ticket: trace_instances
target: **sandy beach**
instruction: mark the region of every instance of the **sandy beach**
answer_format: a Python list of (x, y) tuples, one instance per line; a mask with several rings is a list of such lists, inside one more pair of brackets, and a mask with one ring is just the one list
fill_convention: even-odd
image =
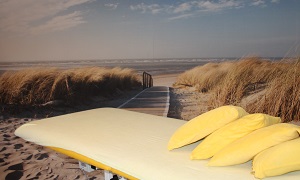
[[(37, 110), (33, 109), (23, 109), (18, 111), (13, 114), (4, 114), (0, 116), (1, 141), (0, 158), (0, 179), (9, 179), (13, 180), (18, 179), (86, 179), (104, 179), (103, 172), (102, 170), (98, 170), (88, 173), (80, 169), (77, 160), (73, 159), (49, 149), (26, 141), (14, 135), (14, 131), (21, 125), (27, 122), (43, 118), (44, 117), (62, 115), (80, 110), (97, 108), (102, 107), (117, 107), (138, 93), (138, 90), (122, 94), (116, 99), (103, 99), (105, 98), (94, 99), (93, 102), (88, 105), (84, 104), (79, 107), (73, 107), (55, 106)], [(168, 116), (175, 118), (188, 120), (198, 115), (202, 111), (206, 111), (206, 107), (200, 105), (197, 99), (202, 98), (195, 93), (193, 89), (176, 89), (172, 88), (172, 85), (176, 80), (178, 74), (169, 74), (165, 75), (157, 75), (153, 77), (155, 86), (166, 86), (170, 87), (170, 106)]]

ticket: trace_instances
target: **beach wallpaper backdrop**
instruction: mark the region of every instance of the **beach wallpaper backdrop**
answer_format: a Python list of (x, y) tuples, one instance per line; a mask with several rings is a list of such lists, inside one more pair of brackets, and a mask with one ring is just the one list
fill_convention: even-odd
[(0, 0), (0, 175), (0, 179), (83, 179), (88, 178), (103, 179), (103, 171), (95, 171), (85, 174), (78, 166), (78, 161), (43, 147), (26, 141), (14, 135), (15, 129), (26, 122), (94, 108), (109, 107), (118, 107), (142, 91), (142, 73), (145, 71), (152, 75), (154, 86), (166, 86), (169, 90), (169, 104), (167, 116), (187, 121), (205, 112), (223, 105), (235, 105), (243, 107), (249, 113), (258, 112), (280, 117), (283, 122), (300, 123), (300, 0), (141, 0)]

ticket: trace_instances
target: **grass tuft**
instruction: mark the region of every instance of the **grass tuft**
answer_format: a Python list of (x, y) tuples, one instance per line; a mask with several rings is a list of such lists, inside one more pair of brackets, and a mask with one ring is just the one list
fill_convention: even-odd
[(206, 92), (212, 89), (220, 83), (228, 72), (228, 69), (232, 68), (233, 62), (224, 62), (222, 63), (208, 63), (202, 66), (198, 66), (188, 71), (187, 71), (182, 74), (178, 76), (177, 81), (174, 85), (176, 87), (183, 87), (187, 86), (192, 87), (196, 87), (198, 91), (205, 92)]
[(289, 66), (281, 72), (275, 78), (270, 81), (266, 89), (266, 93), (255, 101), (255, 102), (248, 104), (246, 108), (251, 112), (263, 112), (272, 115), (276, 116), (280, 116), (283, 120), (287, 122), (293, 120), (300, 121), (300, 62), (294, 63), (284, 66)]
[(79, 102), (93, 96), (109, 96), (119, 91), (128, 90), (142, 86), (140, 80), (137, 74), (134, 70), (126, 68), (124, 69), (116, 67), (117, 68), (89, 67), (84, 67), (82, 68), (77, 68), (64, 70), (55, 68), (43, 69), (41, 68), (27, 69), (14, 72), (10, 71), (6, 72), (0, 76), (0, 103), (5, 104), (30, 105), (36, 105), (55, 100), (61, 100), (67, 103)]

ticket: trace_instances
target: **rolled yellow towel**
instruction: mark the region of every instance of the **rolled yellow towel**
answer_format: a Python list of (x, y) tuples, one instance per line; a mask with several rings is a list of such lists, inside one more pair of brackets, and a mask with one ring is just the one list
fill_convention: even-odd
[(175, 132), (170, 139), (168, 145), (168, 149), (170, 150), (181, 147), (186, 145), (197, 141), (205, 137), (216, 130), (233, 121), (243, 116), (248, 114), (243, 108), (236, 106), (223, 106), (218, 108), (217, 108), (202, 114), (194, 118), (186, 123), (175, 131)]
[(290, 140), (267, 149), (263, 151), (254, 157), (253, 162), (253, 172), (255, 177), (258, 178), (262, 178), (260, 179), (267, 177), (280, 175), (285, 174), (289, 172), (300, 170), (300, 138), (296, 138), (298, 139)]
[(214, 155), (223, 148), (234, 141), (238, 139), (247, 135), (255, 130), (271, 125), (278, 123), (282, 120), (278, 117), (275, 117), (260, 113), (251, 114), (244, 116), (236, 121), (232, 122), (217, 130), (204, 139), (192, 152), (191, 159), (208, 159)]
[(231, 143), (214, 155), (211, 159), (208, 164), (210, 166), (225, 166), (239, 164), (244, 163), (252, 159), (256, 155), (260, 152), (268, 148), (289, 140), (291, 140), (299, 137), (299, 133), (300, 129), (299, 126), (291, 124), (285, 123), (276, 124), (263, 128), (259, 129)]

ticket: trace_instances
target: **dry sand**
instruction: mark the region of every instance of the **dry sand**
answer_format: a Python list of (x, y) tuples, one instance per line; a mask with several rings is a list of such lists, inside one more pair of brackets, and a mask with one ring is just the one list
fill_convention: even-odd
[[(4, 113), (0, 115), (0, 144), (0, 179), (16, 180), (17, 179), (88, 179), (104, 179), (103, 172), (102, 170), (97, 170), (90, 173), (87, 173), (79, 169), (78, 161), (49, 149), (26, 141), (14, 135), (14, 131), (21, 125), (27, 122), (45, 117), (59, 115), (74, 112), (76, 111), (101, 107), (117, 107), (135, 95), (137, 91), (120, 95), (121, 98), (115, 99), (94, 98), (91, 103), (76, 107), (68, 107), (61, 105), (53, 107), (47, 107), (43, 109), (17, 109), (13, 115)], [(168, 116), (171, 117), (181, 119), (188, 120), (207, 110), (205, 103), (207, 95), (200, 95), (192, 89), (178, 89), (170, 88), (170, 107)], [(167, 86), (171, 87), (176, 80), (177, 74), (164, 75), (154, 76), (154, 86)], [(199, 98), (203, 100), (203, 104), (198, 102)]]
[(169, 110), (168, 117), (170, 117), (178, 119), (189, 120), (209, 110), (208, 104), (207, 102), (210, 96), (207, 92), (206, 94), (200, 93), (195, 91), (195, 88), (191, 87), (187, 87), (182, 89), (177, 89), (172, 87), (176, 80), (179, 74), (167, 74), (163, 75), (153, 76), (155, 86), (166, 86), (170, 87), (170, 105)]

